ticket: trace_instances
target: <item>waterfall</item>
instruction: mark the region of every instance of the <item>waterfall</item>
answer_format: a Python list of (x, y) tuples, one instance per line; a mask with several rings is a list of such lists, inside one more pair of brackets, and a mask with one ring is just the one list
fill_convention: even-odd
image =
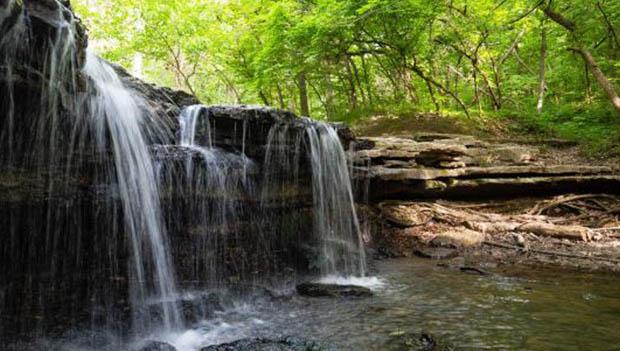
[(323, 261), (320, 267), (322, 275), (342, 274), (347, 275), (365, 275), (366, 269), (366, 261), (364, 247), (354, 201), (350, 175), (345, 153), (337, 133), (333, 127), (323, 122), (310, 123), (306, 128), (309, 144), (312, 175), (312, 182), (314, 209), (314, 228), (315, 236), (320, 239), (321, 252)]
[[(15, 58), (13, 54), (17, 49), (19, 44), (26, 38), (26, 27), (20, 24), (7, 28), (4, 22), (6, 21), (14, 10), (13, 5), (13, 0), (6, 4), (4, 8), (0, 8), (0, 32), (4, 33), (0, 39), (0, 51), (4, 53), (0, 58), (1, 69), (6, 71), (1, 73), (9, 78), (6, 83), (7, 85), (6, 89), (0, 90), (0, 99), (5, 99), (6, 110), (5, 113), (5, 122), (0, 132), (0, 145), (6, 145), (8, 155), (5, 156), (7, 164), (12, 164), (13, 160), (11, 158), (14, 154), (13, 150), (15, 141), (14, 128), (15, 123), (14, 118), (15, 101), (13, 85), (13, 67)], [(23, 14), (20, 12), (17, 16), (17, 23), (21, 23)]]
[[(142, 126), (147, 122), (146, 117), (135, 94), (124, 87), (117, 73), (108, 64), (89, 52), (84, 70), (85, 74), (92, 79), (96, 87), (96, 92), (90, 99), (91, 118), (95, 126), (95, 138), (99, 146), (105, 149), (107, 145), (112, 149), (114, 160), (116, 181), (124, 215), (126, 227), (131, 241), (135, 279), (132, 297), (136, 306), (143, 307), (149, 297), (158, 302), (163, 314), (164, 327), (168, 330), (180, 327), (181, 317), (176, 301), (176, 283), (168, 249), (166, 234), (162, 221), (158, 190), (154, 167)], [(152, 273), (146, 272), (149, 263), (148, 254), (153, 266)], [(151, 297), (149, 293), (150, 284), (154, 285), (155, 295)], [(151, 126), (158, 123), (150, 121)]]
[(56, 327), (104, 327), (126, 337), (126, 320), (133, 315), (133, 331), (139, 335), (165, 330), (178, 331), (186, 322), (180, 307), (180, 287), (210, 288), (251, 289), (260, 284), (294, 284), (297, 272), (316, 268), (321, 274), (364, 275), (364, 257), (345, 156), (337, 134), (331, 125), (295, 118), (291, 113), (265, 108), (187, 106), (178, 113), (179, 130), (173, 142), (172, 114), (187, 100), (173, 98), (152, 87), (146, 88), (123, 76), (120, 71), (85, 49), (85, 34), (64, 1), (47, 1), (43, 7), (37, 1), (7, 1), (0, 5), (0, 161), (0, 225), (8, 233), (0, 237), (0, 264), (10, 268), (0, 273), (0, 334), (51, 331)]
[[(18, 319), (23, 310), (45, 316), (42, 320), (20, 317), (14, 330), (43, 329), (55, 321), (58, 305), (78, 324), (90, 319), (94, 325), (106, 324), (116, 327), (124, 312), (128, 293), (136, 332), (158, 329), (174, 330), (182, 327), (183, 319), (178, 307), (175, 276), (160, 201), (160, 194), (150, 148), (152, 144), (162, 142), (170, 132), (148, 111), (147, 104), (133, 91), (125, 87), (117, 72), (107, 63), (89, 52), (84, 54), (85, 40), (83, 30), (64, 3), (53, 1), (45, 2), (6, 1), (0, 5), (0, 144), (1, 177), (18, 180), (18, 185), (33, 184), (17, 197), (3, 197), (0, 208), (2, 225), (9, 234), (0, 238), (0, 260), (5, 264), (22, 264), (0, 276), (0, 316), (7, 315)], [(2, 319), (0, 328), (13, 329), (13, 319)]]
[[(185, 233), (193, 238), (193, 275), (202, 279), (209, 288), (224, 287), (229, 251), (229, 246), (240, 246), (241, 216), (249, 216), (252, 209), (242, 205), (243, 201), (254, 197), (255, 185), (253, 179), (248, 175), (256, 172), (256, 164), (243, 153), (243, 145), (241, 151), (221, 149), (214, 144), (215, 135), (209, 113), (209, 108), (201, 105), (195, 105), (184, 107), (178, 118), (180, 129), (178, 133), (176, 150), (180, 149), (183, 156), (182, 169), (172, 162), (165, 162), (160, 179), (163, 188), (173, 188), (172, 193), (186, 195), (182, 198), (176, 197), (166, 210), (169, 226), (177, 233)], [(185, 222), (179, 220), (186, 217)]]
[[(263, 172), (264, 173), (261, 200), (264, 206), (268, 205), (274, 192), (282, 191), (287, 188), (296, 188), (300, 185), (301, 167), (310, 170), (312, 195), (313, 227), (311, 231), (314, 241), (312, 248), (314, 258), (311, 266), (318, 269), (323, 276), (334, 275), (366, 275), (366, 260), (362, 237), (355, 207), (349, 169), (345, 153), (336, 130), (331, 125), (304, 118), (293, 124), (275, 124), (269, 132)], [(287, 196), (280, 196), (281, 202), (286, 201)]]

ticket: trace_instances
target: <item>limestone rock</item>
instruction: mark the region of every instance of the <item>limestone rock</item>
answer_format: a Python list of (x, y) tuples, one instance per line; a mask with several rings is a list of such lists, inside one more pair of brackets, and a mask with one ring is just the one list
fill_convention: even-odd
[(470, 136), (443, 134), (423, 134), (410, 138), (383, 137), (363, 139), (357, 143), (363, 146), (356, 149), (354, 156), (359, 169), (358, 176), (370, 178), (369, 197), (376, 201), (387, 199), (451, 198), (515, 196), (553, 194), (566, 191), (575, 192), (620, 192), (620, 178), (611, 167), (585, 165), (581, 164), (553, 165), (546, 164), (539, 160), (538, 156), (540, 152), (536, 147), (512, 144), (482, 142)]
[(440, 260), (449, 259), (457, 257), (459, 254), (457, 250), (448, 248), (438, 247), (425, 247), (423, 248), (419, 248), (414, 251), (414, 254), (419, 257), (431, 259)]
[(485, 239), (485, 235), (482, 233), (464, 228), (458, 228), (458, 227), (443, 232), (437, 235), (431, 242), (434, 246), (446, 247), (465, 248), (479, 246)]

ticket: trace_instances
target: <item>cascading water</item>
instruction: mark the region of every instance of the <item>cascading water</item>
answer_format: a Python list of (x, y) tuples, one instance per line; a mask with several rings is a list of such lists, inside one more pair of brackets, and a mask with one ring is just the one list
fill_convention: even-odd
[[(175, 279), (162, 220), (158, 189), (148, 144), (164, 139), (165, 130), (146, 111), (146, 106), (135, 93), (126, 88), (113, 68), (92, 54), (83, 55), (84, 41), (77, 43), (84, 35), (69, 9), (59, 2), (11, 1), (0, 6), (0, 27), (4, 33), (0, 41), (0, 103), (2, 130), (0, 137), (2, 175), (37, 184), (16, 201), (13, 197), (3, 198), (2, 219), (11, 234), (0, 239), (2, 262), (23, 262), (24, 266), (10, 271), (1, 277), (0, 286), (7, 296), (24, 295), (23, 302), (13, 307), (14, 301), (0, 301), (0, 307), (35, 314), (52, 314), (60, 296), (52, 291), (71, 291), (66, 308), (75, 310), (76, 323), (83, 318), (83, 308), (122, 308), (123, 295), (112, 291), (126, 285), (122, 266), (127, 266), (136, 332), (161, 327), (165, 329), (181, 328), (182, 321), (176, 301)], [(91, 191), (79, 192), (76, 187), (80, 181), (94, 183)], [(117, 244), (118, 222), (124, 223), (122, 239), (129, 245)], [(151, 318), (139, 318), (146, 314), (159, 314), (161, 326)], [(44, 219), (41, 223), (27, 219), (40, 212)], [(19, 231), (25, 224), (30, 230), (26, 238)], [(124, 264), (125, 252), (130, 252), (131, 263)], [(25, 322), (16, 329), (25, 329), (30, 326)]]
[[(11, 54), (26, 37), (26, 28), (22, 25), (9, 26), (5, 21), (10, 18), (12, 12), (15, 11), (12, 0), (7, 3), (5, 7), (0, 7), (0, 30), (3, 34), (0, 40), (0, 47), (4, 57), (0, 57), (0, 62), (2, 65), (3, 74), (7, 77), (13, 77), (14, 58)], [(0, 92), (7, 106), (5, 112), (5, 123), (0, 133), (0, 145), (6, 145), (9, 157), (5, 162), (10, 165), (13, 161), (10, 157), (14, 154), (13, 150), (14, 146), (14, 117), (15, 101), (13, 85), (13, 79), (9, 78), (6, 83), (7, 85), (5, 90)], [(23, 21), (21, 12), (18, 12), (16, 21), (19, 23)]]
[[(0, 225), (9, 234), (0, 236), (0, 263), (11, 269), (0, 273), (0, 335), (4, 335), (4, 326), (13, 333), (65, 330), (72, 327), (110, 330), (124, 337), (128, 335), (125, 321), (133, 314), (133, 329), (139, 337), (163, 330), (179, 331), (185, 323), (185, 301), (180, 289), (228, 288), (235, 291), (294, 284), (298, 273), (319, 272), (323, 275), (364, 275), (364, 258), (345, 155), (336, 131), (330, 125), (297, 118), (284, 112), (269, 109), (190, 106), (180, 112), (177, 140), (172, 146), (173, 122), (165, 120), (171, 113), (150, 109), (149, 102), (127, 85), (132, 82), (107, 63), (85, 50), (85, 34), (64, 1), (48, 0), (44, 4), (34, 1), (6, 1), (0, 8), (0, 124)], [(186, 103), (173, 102), (173, 111)]]
[(316, 122), (310, 124), (305, 128), (309, 143), (312, 175), (312, 183), (314, 207), (314, 230), (316, 237), (320, 239), (321, 252), (323, 261), (320, 266), (322, 275), (365, 275), (366, 269), (366, 261), (364, 247), (354, 201), (350, 175), (345, 153), (335, 129), (326, 123)]
[[(143, 126), (148, 122), (150, 126), (156, 126), (157, 122), (153, 120), (147, 121), (137, 97), (125, 87), (117, 74), (110, 66), (94, 55), (89, 53), (84, 70), (96, 85), (96, 92), (91, 98), (89, 107), (91, 112), (92, 122), (95, 126), (95, 137), (98, 145), (103, 149), (110, 147), (114, 156), (115, 176), (124, 214), (126, 227), (131, 241), (135, 279), (132, 297), (135, 306), (144, 308), (148, 298), (153, 299), (162, 308), (164, 327), (168, 330), (181, 327), (181, 317), (176, 300), (177, 296), (175, 279), (162, 220), (155, 170), (143, 130)], [(150, 285), (154, 285), (155, 294), (150, 293)], [(148, 325), (148, 321), (142, 320), (138, 322)], [(144, 255), (150, 255), (151, 262)], [(152, 273), (146, 272), (149, 267)]]
[(179, 117), (178, 145), (170, 148), (181, 154), (182, 164), (167, 161), (162, 164), (159, 177), (163, 188), (172, 194), (185, 194), (181, 197), (175, 196), (166, 208), (165, 215), (168, 219), (168, 226), (177, 233), (184, 233), (191, 237), (193, 257), (189, 258), (192, 262), (193, 277), (199, 277), (208, 288), (224, 287), (225, 263), (230, 260), (229, 246), (239, 246), (238, 242), (242, 216), (251, 209), (241, 206), (242, 200), (253, 198), (255, 189), (254, 181), (247, 174), (255, 172), (256, 165), (245, 154), (233, 151), (228, 151), (214, 146), (214, 135), (207, 107), (199, 105), (184, 107)]
[[(322, 276), (345, 275), (364, 275), (366, 262), (365, 253), (354, 203), (351, 181), (345, 152), (335, 129), (328, 124), (307, 119), (301, 119), (295, 125), (285, 124), (277, 124), (272, 127), (269, 133), (265, 158), (262, 199), (263, 205), (267, 204), (271, 195), (286, 188), (298, 188), (300, 183), (300, 170), (303, 162), (307, 162), (305, 168), (311, 171), (311, 182), (313, 210), (313, 234), (315, 242), (310, 248), (313, 259), (311, 266), (319, 269)], [(281, 201), (286, 201), (286, 197), (281, 197)]]

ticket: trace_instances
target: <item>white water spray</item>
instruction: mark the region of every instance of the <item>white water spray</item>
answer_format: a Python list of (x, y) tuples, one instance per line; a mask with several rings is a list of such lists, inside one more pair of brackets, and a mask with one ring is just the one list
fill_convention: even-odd
[[(130, 91), (124, 87), (122, 81), (113, 68), (93, 54), (89, 53), (84, 71), (96, 84), (96, 93), (91, 99), (90, 104), (97, 144), (103, 147), (109, 142), (114, 156), (115, 174), (125, 219), (125, 226), (131, 239), (136, 283), (132, 293), (135, 304), (144, 309), (147, 298), (157, 301), (163, 315), (163, 322), (166, 330), (178, 329), (182, 323), (181, 315), (175, 301), (176, 293), (176, 285), (165, 233), (163, 225), (157, 184), (154, 167), (142, 127), (147, 116), (141, 110), (138, 98)], [(145, 271), (151, 262), (153, 267), (151, 274)], [(150, 285), (154, 286), (154, 297), (150, 292)]]

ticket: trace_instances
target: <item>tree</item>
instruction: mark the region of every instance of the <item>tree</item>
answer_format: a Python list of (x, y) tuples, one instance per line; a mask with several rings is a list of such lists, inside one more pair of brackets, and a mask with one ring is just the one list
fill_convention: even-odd
[(551, 7), (551, 2), (547, 6), (543, 7), (544, 14), (550, 19), (561, 26), (569, 32), (574, 35), (575, 39), (576, 47), (569, 48), (569, 50), (576, 52), (580, 55), (589, 67), (600, 86), (604, 90), (615, 109), (620, 115), (620, 99), (614, 87), (607, 77), (600, 68), (598, 64), (590, 52), (582, 42), (581, 38), (579, 37), (577, 25), (572, 21), (560, 13), (554, 11)]
[[(561, 3), (548, 0), (441, 0), (430, 2), (422, 0), (191, 0), (130, 2), (118, 0), (74, 0), (78, 11), (92, 30), (91, 37), (94, 44), (107, 59), (130, 66), (136, 54), (144, 60), (144, 77), (157, 83), (186, 90), (206, 102), (237, 103), (258, 103), (290, 109), (302, 115), (311, 114), (315, 117), (337, 118), (403, 110), (448, 112), (469, 116), (474, 108), (479, 115), (520, 113), (525, 110), (550, 112), (563, 106), (584, 106), (600, 110), (607, 99), (618, 109), (619, 103), (614, 85), (620, 75), (618, 33), (620, 6), (611, 0), (600, 0), (591, 6), (579, 0), (566, 0)], [(590, 76), (594, 77), (601, 89), (590, 92)]]

